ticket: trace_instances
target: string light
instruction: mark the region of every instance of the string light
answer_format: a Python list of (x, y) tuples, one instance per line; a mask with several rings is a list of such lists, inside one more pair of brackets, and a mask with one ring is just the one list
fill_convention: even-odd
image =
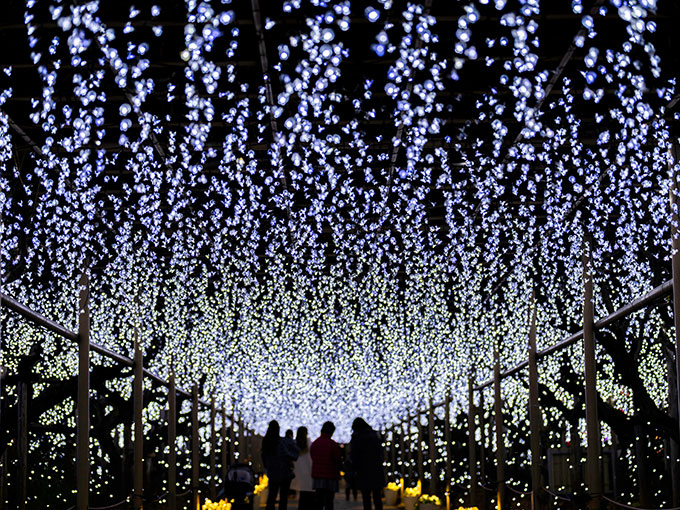
[[(539, 348), (551, 345), (580, 324), (582, 296), (581, 255), (584, 228), (594, 238), (595, 296), (607, 295), (612, 303), (595, 302), (599, 316), (656, 286), (668, 271), (670, 133), (664, 110), (675, 91), (653, 46), (655, 2), (639, 0), (612, 2), (622, 37), (608, 39), (597, 34), (603, 12), (584, 14), (581, 1), (571, 2), (583, 30), (574, 43), (580, 58), (552, 85), (552, 68), (538, 57), (541, 2), (468, 1), (457, 19), (454, 44), (443, 48), (443, 28), (423, 5), (411, 3), (400, 13), (386, 0), (358, 13), (370, 22), (372, 57), (390, 61), (381, 71), (371, 70), (360, 85), (343, 83), (354, 51), (350, 1), (310, 2), (318, 12), (291, 35), (279, 21), (265, 20), (266, 35), (275, 41), (267, 76), (249, 81), (237, 63), (245, 42), (236, 12), (217, 2), (186, 0), (186, 19), (176, 53), (184, 68), (165, 81), (153, 75), (154, 58), (165, 37), (160, 8), (131, 9), (123, 26), (107, 25), (97, 0), (65, 8), (58, 2), (26, 3), (26, 36), (43, 92), (31, 100), (31, 133), (38, 151), (19, 168), (11, 153), (23, 142), (5, 114), (0, 115), (0, 210), (2, 214), (2, 275), (13, 275), (3, 291), (67, 327), (76, 328), (76, 281), (83, 266), (92, 271), (92, 340), (130, 356), (132, 328), (137, 325), (150, 368), (165, 376), (174, 365), (179, 386), (201, 381), (203, 394), (231, 404), (260, 433), (274, 417), (285, 427), (304, 424), (316, 431), (327, 418), (337, 422), (339, 439), (348, 440), (352, 418), (360, 414), (377, 427), (387, 426), (452, 389), (454, 416), (466, 406), (466, 376), (474, 368), (479, 381), (490, 375), (492, 347), (501, 343), (504, 369), (525, 360), (530, 291), (539, 286)], [(38, 362), (43, 377), (65, 379), (76, 372), (76, 349), (6, 314), (3, 364), (15, 371), (19, 357), (40, 340), (49, 359)], [(447, 93), (465, 82), (471, 67), (488, 68), (493, 78), (474, 106), (470, 123), (453, 127), (446, 122), (462, 105)], [(655, 403), (666, 399), (667, 383), (657, 369), (663, 353), (651, 346), (639, 366)], [(607, 367), (598, 389), (603, 398), (614, 397), (621, 410), (634, 413), (632, 398)], [(563, 359), (551, 356), (541, 367), (542, 380), (567, 404), (570, 397), (556, 382)], [(657, 312), (632, 322), (628, 333), (654, 337), (665, 328)], [(510, 381), (502, 386), (509, 407), (526, 408), (526, 389)], [(2, 72), (1, 107), (13, 99), (16, 70)], [(43, 425), (62, 422), (70, 402), (39, 417)], [(283, 20), (301, 16), (302, 1), (287, 1), (279, 14)], [(498, 37), (483, 33), (476, 26), (484, 15), (497, 20)], [(368, 128), (375, 119), (384, 120), (389, 136)], [(582, 373), (581, 356), (574, 347), (574, 373)], [(128, 385), (111, 382), (115, 390), (129, 395)], [(158, 419), (161, 409), (151, 406), (148, 420)]]

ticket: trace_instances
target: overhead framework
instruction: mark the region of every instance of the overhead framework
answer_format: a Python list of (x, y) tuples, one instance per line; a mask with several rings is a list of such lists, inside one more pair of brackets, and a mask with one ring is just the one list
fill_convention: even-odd
[[(489, 379), (494, 348), (503, 339), (500, 355), (510, 368), (526, 361), (524, 339), (533, 288), (539, 308), (539, 353), (578, 329), (582, 288), (577, 283), (584, 236), (593, 238), (595, 317), (602, 317), (669, 280), (669, 142), (675, 138), (677, 53), (672, 23), (679, 7), (670, 1), (482, 2), (290, 2), (172, 2), (167, 4), (10, 2), (2, 32), (0, 118), (3, 293), (73, 330), (69, 301), (85, 261), (91, 261), (95, 344), (133, 359), (133, 326), (118, 319), (133, 316), (150, 371), (163, 374), (182, 355), (176, 374), (182, 386), (200, 380), (206, 391), (234, 404), (258, 432), (273, 416), (290, 426), (336, 420), (344, 438), (356, 413), (379, 426), (389, 424), (413, 408), (454, 390), (454, 405), (464, 406), (467, 372), (474, 365)], [(16, 367), (35, 341), (30, 330), (18, 328), (6, 339)], [(74, 353), (66, 352), (46, 373), (57, 380)], [(652, 313), (650, 336), (665, 330), (666, 316)], [(652, 375), (655, 400), (663, 397), (664, 377)]]

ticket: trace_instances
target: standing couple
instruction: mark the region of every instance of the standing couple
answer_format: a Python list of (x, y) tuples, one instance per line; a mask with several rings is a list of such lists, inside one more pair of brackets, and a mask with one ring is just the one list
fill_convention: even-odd
[[(286, 510), (288, 494), (292, 479), (294, 489), (300, 491), (298, 510), (333, 510), (334, 494), (339, 491), (340, 468), (342, 461), (341, 447), (331, 438), (336, 428), (332, 422), (325, 422), (322, 427), (320, 436), (310, 446), (306, 427), (300, 427), (297, 432), (297, 438), (293, 440), (291, 431), (287, 431), (285, 438), (279, 438), (280, 428), (278, 423), (274, 420), (270, 423), (262, 444), (262, 458), (269, 481), (269, 492), (267, 500), (267, 510), (275, 510), (276, 495), (279, 494), (279, 510)], [(352, 439), (350, 445), (350, 454), (353, 471), (354, 486), (362, 491), (364, 510), (371, 510), (371, 499), (375, 504), (375, 510), (382, 510), (381, 492), (386, 483), (383, 467), (383, 451), (380, 436), (361, 418), (356, 418), (352, 425)]]

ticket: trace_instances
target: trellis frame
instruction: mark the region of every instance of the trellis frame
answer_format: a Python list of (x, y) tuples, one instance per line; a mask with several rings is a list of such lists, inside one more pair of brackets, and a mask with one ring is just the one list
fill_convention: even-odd
[[(87, 272), (83, 271), (79, 283), (78, 333), (73, 332), (1, 292), (0, 305), (17, 313), (25, 319), (62, 337), (78, 343), (78, 383), (76, 407), (76, 479), (75, 510), (87, 510), (89, 506), (89, 480), (90, 476), (89, 441), (90, 417), (90, 368), (91, 352), (95, 352), (133, 370), (133, 421), (135, 425), (132, 502), (134, 508), (142, 508), (143, 498), (143, 382), (145, 377), (168, 389), (168, 509), (173, 510), (177, 508), (176, 478), (177, 460), (175, 449), (177, 408), (176, 397), (178, 393), (184, 398), (191, 399), (192, 431), (192, 492), (194, 505), (200, 500), (198, 472), (198, 413), (200, 407), (211, 409), (215, 404), (198, 397), (198, 390), (195, 384), (190, 392), (176, 386), (173, 368), (167, 381), (143, 366), (143, 355), (138, 337), (138, 329), (134, 329), (134, 359), (120, 354), (90, 341), (90, 290)], [(27, 492), (27, 470), (20, 467), (28, 464), (28, 445), (26, 436), (26, 448), (20, 448), (18, 457), (19, 465), (19, 508), (25, 508)], [(21, 420), (21, 413), (29, 407), (27, 389), (23, 393), (27, 400), (24, 406), (19, 403), (20, 422), (17, 432), (20, 437), (28, 433), (27, 419)], [(232, 413), (231, 429), (238, 427), (239, 436), (249, 438), (255, 433), (240, 420), (235, 424)], [(211, 440), (211, 460), (215, 454), (216, 444)], [(223, 418), (227, 416), (225, 408), (214, 410), (222, 414)], [(215, 431), (211, 430), (211, 437), (215, 438)], [(226, 477), (226, 466), (223, 465), (223, 472)], [(215, 429), (214, 418), (210, 425)], [(223, 443), (223, 453), (227, 449)], [(2, 486), (0, 493), (6, 492)]]
[[(588, 254), (583, 259), (584, 275), (583, 329), (540, 351), (536, 348), (536, 309), (533, 294), (528, 343), (528, 359), (505, 371), (501, 371), (499, 350), (494, 351), (494, 373), (491, 378), (476, 385), (471, 373), (468, 380), (468, 437), (470, 486), (469, 490), (470, 504), (478, 504), (479, 496), (478, 462), (476, 448), (476, 422), (477, 408), (474, 403), (474, 394), (490, 386), (494, 387), (494, 418), (496, 422), (497, 468), (497, 497), (501, 502), (501, 509), (506, 507), (503, 450), (501, 380), (518, 373), (525, 368), (529, 368), (529, 392), (530, 448), (532, 453), (531, 472), (532, 487), (531, 496), (531, 507), (535, 510), (547, 508), (547, 503), (542, 496), (545, 490), (540, 468), (540, 431), (542, 423), (538, 398), (538, 360), (583, 340), (587, 356), (585, 377), (586, 393), (591, 392), (590, 405), (586, 404), (587, 452), (586, 484), (589, 490), (588, 509), (598, 508), (602, 493), (602, 482), (599, 456), (600, 452), (599, 421), (597, 415), (595, 386), (596, 380), (594, 350), (595, 346), (595, 332), (650, 305), (669, 294), (674, 294), (674, 321), (680, 325), (680, 241), (674, 235), (674, 247), (673, 257), (677, 266), (672, 279), (667, 281), (598, 321), (594, 321), (592, 278)], [(427, 411), (415, 411), (416, 420), (421, 414), (433, 412), (436, 407), (445, 406), (445, 415), (451, 405), (447, 394), (444, 401), (430, 404)], [(676, 330), (676, 361), (680, 360), (680, 326)], [(674, 505), (680, 496), (677, 482), (673, 484)], [(450, 438), (445, 438), (446, 451), (450, 450)], [(407, 455), (402, 450), (402, 459)], [(586, 254), (591, 250), (588, 244)], [(434, 447), (430, 439), (430, 449)]]

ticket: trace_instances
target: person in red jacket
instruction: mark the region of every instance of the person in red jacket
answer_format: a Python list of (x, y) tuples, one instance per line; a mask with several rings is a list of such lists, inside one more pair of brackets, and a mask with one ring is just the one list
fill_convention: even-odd
[(340, 470), (341, 460), (341, 451), (339, 445), (331, 438), (336, 428), (332, 422), (328, 421), (323, 424), (320, 437), (313, 442), (310, 447), (310, 453), (312, 461), (312, 468), (311, 472), (313, 481), (313, 487), (317, 496), (317, 510), (333, 510), (334, 504), (334, 495), (339, 489)]

